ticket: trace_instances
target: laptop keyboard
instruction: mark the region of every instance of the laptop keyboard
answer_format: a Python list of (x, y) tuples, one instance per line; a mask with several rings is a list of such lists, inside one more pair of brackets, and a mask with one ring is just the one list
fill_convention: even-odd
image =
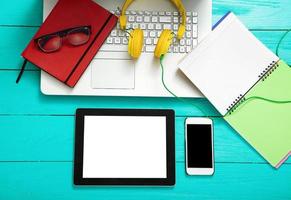
[[(126, 11), (127, 19), (127, 29), (134, 29), (139, 28), (144, 31), (144, 43), (143, 52), (149, 53), (153, 53), (159, 37), (161, 33), (164, 29), (171, 29), (176, 33), (178, 29), (180, 21), (180, 17), (178, 12), (167, 12), (145, 11)], [(187, 20), (186, 31), (184, 37), (179, 41), (174, 41), (173, 45), (169, 48), (169, 53), (185, 53), (190, 52), (197, 44), (198, 40), (198, 16), (196, 12), (186, 12)], [(100, 51), (121, 52), (127, 52), (128, 48), (128, 41), (127, 37), (130, 36), (124, 31), (120, 30), (119, 22), (114, 30), (113, 29), (110, 35), (107, 39), (104, 45), (101, 47)], [(113, 14), (116, 11), (112, 11)]]

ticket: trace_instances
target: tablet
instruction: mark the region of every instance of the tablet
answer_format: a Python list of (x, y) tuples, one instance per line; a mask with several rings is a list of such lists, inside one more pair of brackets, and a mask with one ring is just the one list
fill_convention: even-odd
[(175, 184), (175, 139), (174, 132), (175, 128), (174, 121), (174, 110), (160, 110), (98, 109), (77, 109), (76, 114), (75, 143), (74, 180), (74, 185), (166, 185), (171, 186)]

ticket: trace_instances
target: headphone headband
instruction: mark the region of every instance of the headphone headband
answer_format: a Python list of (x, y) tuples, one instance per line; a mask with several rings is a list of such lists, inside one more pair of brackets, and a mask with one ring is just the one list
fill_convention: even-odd
[[(186, 11), (184, 6), (181, 0), (171, 0), (171, 1), (177, 8), (179, 12), (181, 17), (182, 17), (182, 21), (180, 25), (177, 33), (177, 37), (178, 39), (182, 39), (184, 35), (186, 27)], [(121, 12), (121, 16), (119, 18), (120, 22), (120, 26), (123, 31), (126, 27), (127, 21), (126, 14), (125, 16), (126, 11), (130, 5), (134, 0), (126, 0), (123, 5)]]

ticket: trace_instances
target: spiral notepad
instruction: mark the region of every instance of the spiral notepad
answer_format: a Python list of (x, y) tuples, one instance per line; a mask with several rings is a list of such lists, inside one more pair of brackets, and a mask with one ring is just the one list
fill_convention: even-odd
[(289, 66), (282, 61), (275, 64), (261, 76), (260, 80), (233, 108), (225, 117), (225, 120), (264, 157), (271, 164), (275, 167), (279, 167), (283, 160), (287, 159), (291, 151), (291, 125), (290, 121), (291, 117), (291, 104), (277, 104), (257, 99), (246, 101), (246, 99), (257, 96), (283, 101), (287, 99), (291, 100), (291, 92), (290, 88), (291, 82), (291, 70)]
[[(258, 76), (258, 80), (263, 82), (280, 66), (278, 61), (278, 63), (277, 63), (274, 61), (268, 65)], [(244, 103), (247, 98), (246, 99), (246, 95), (239, 95), (241, 96), (237, 97), (227, 109), (227, 114), (230, 115), (238, 108), (239, 108), (240, 105)], [(253, 87), (257, 85), (257, 83), (253, 86)], [(252, 89), (251, 87), (250, 91)], [(246, 94), (248, 94), (247, 92)]]
[(199, 46), (184, 58), (178, 66), (185, 74), (201, 91), (224, 117), (228, 123), (244, 138), (270, 163), (275, 167), (278, 167), (282, 160), (287, 158), (291, 150), (291, 123), (287, 120), (291, 118), (291, 104), (275, 104), (257, 99), (245, 101), (247, 99), (254, 96), (258, 96), (278, 100), (291, 100), (291, 92), (290, 88), (291, 82), (291, 69), (273, 53), (260, 42), (239, 20), (233, 13), (229, 13), (223, 19), (209, 35), (201, 42)]

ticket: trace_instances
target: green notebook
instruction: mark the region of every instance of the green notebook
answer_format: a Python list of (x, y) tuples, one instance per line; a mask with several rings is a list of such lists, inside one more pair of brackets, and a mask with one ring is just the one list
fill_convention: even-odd
[(279, 104), (266, 101), (260, 99), (252, 98), (257, 96), (280, 101), (291, 100), (291, 70), (289, 66), (282, 61), (280, 61), (264, 76), (224, 118), (236, 131), (240, 133), (242, 137), (248, 141), (272, 166), (277, 167), (287, 158), (288, 154), (290, 155), (291, 145), (291, 141), (290, 137), (291, 133), (291, 103), (283, 103)]
[[(274, 167), (278, 167), (283, 161), (287, 159), (291, 151), (291, 68), (282, 61), (270, 50), (257, 39), (241, 22), (233, 13), (228, 13), (215, 27), (211, 33), (179, 63), (179, 67), (182, 71), (213, 105), (231, 126), (248, 142)], [(272, 100), (277, 102), (270, 102)]]

